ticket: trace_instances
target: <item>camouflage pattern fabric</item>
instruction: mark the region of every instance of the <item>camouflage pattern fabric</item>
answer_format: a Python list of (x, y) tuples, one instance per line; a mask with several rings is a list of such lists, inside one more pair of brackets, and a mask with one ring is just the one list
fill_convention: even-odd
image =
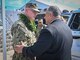
[[(36, 41), (35, 33), (29, 30), (24, 24), (21, 20), (19, 20), (15, 22), (12, 26), (11, 31), (13, 44), (13, 49), (15, 45), (20, 44), (22, 43), (20, 42), (24, 42), (24, 44), (28, 47), (33, 45)], [(14, 53), (12, 59), (13, 60), (33, 60), (34, 58), (27, 57), (23, 57), (23, 55), (21, 54), (19, 54), (14, 51)]]

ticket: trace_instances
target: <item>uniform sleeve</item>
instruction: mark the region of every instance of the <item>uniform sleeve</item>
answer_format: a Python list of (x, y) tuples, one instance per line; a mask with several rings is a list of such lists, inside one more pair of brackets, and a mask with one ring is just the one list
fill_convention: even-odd
[(19, 44), (21, 41), (25, 41), (26, 39), (25, 32), (22, 26), (19, 24), (16, 25), (14, 24), (11, 29), (12, 38), (13, 42), (13, 45)]
[[(13, 48), (14, 50), (14, 46), (18, 44), (20, 44), (21, 40), (22, 41), (24, 42), (26, 46), (29, 46), (30, 44), (29, 45), (28, 40), (29, 38), (27, 34), (26, 36), (27, 32), (26, 34), (27, 30), (26, 32), (25, 27), (20, 24), (13, 24), (11, 30), (12, 37), (13, 43)], [(21, 54), (17, 54), (15, 51), (12, 58), (12, 60), (23, 60), (30, 59), (31, 60), (30, 57), (23, 57), (23, 55)], [(25, 43), (25, 42), (26, 42), (27, 43)]]
[(26, 56), (39, 56), (49, 49), (52, 44), (52, 35), (48, 30), (44, 29), (41, 31), (41, 32), (39, 37), (37, 41), (33, 46), (29, 47), (24, 47), (22, 51), (23, 55)]

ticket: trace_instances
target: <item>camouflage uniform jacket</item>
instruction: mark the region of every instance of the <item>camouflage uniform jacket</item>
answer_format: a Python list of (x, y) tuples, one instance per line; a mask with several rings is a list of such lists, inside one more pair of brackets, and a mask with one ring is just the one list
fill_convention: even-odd
[[(21, 20), (19, 20), (15, 22), (12, 26), (11, 31), (13, 44), (13, 49), (14, 47), (14, 46), (21, 43), (22, 40), (27, 47), (28, 47), (34, 44), (36, 41), (35, 33), (29, 30)], [(22, 54), (18, 54), (14, 51), (13, 57), (12, 60), (34, 60), (32, 59), (34, 58), (30, 59), (28, 56), (27, 58), (22, 56)]]

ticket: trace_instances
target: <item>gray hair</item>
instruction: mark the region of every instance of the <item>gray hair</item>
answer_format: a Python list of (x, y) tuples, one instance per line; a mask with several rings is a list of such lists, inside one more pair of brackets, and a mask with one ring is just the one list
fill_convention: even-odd
[(48, 11), (52, 12), (54, 16), (55, 16), (61, 15), (61, 10), (56, 6), (50, 6), (48, 9)]

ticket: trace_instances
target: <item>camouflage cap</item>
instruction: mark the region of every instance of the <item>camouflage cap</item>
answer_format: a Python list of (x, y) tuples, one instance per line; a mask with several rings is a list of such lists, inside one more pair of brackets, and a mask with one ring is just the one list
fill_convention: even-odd
[(27, 2), (26, 7), (33, 8), (31, 9), (37, 12), (40, 12), (39, 9), (38, 9), (36, 4), (34, 3), (28, 3)]

